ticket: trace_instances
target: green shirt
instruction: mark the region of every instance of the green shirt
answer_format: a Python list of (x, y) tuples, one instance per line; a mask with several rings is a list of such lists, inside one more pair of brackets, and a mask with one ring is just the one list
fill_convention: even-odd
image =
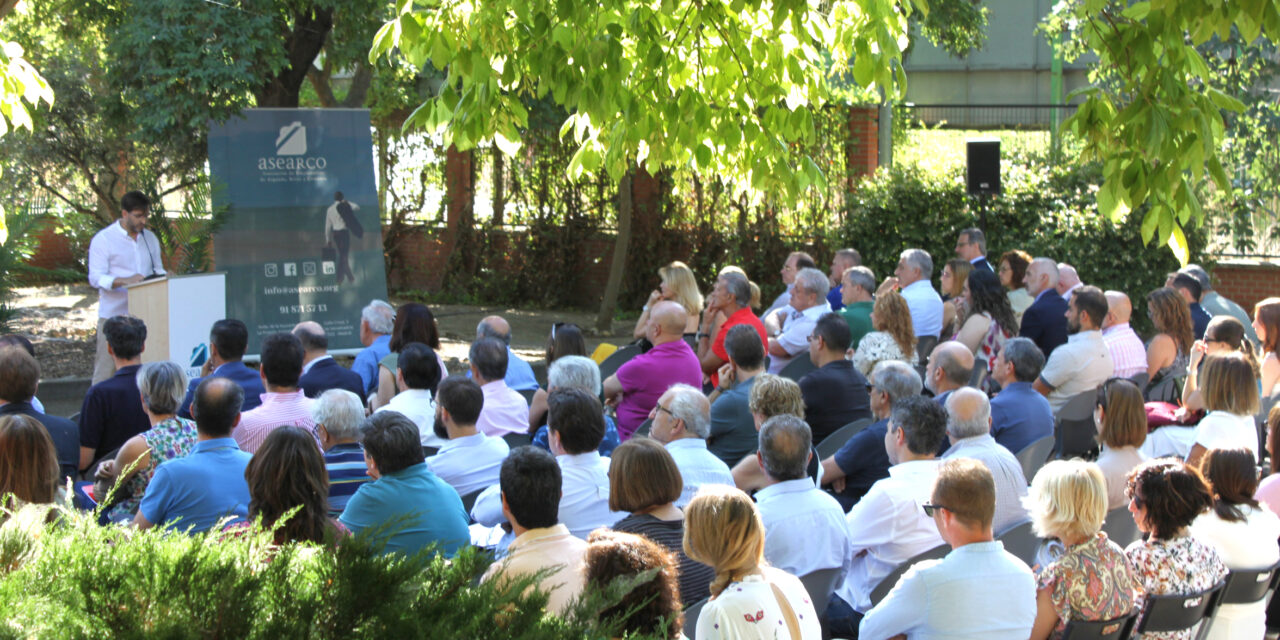
[(839, 312), (849, 325), (852, 335), (851, 349), (856, 350), (862, 337), (873, 330), (870, 316), (874, 305), (872, 301), (853, 302)]

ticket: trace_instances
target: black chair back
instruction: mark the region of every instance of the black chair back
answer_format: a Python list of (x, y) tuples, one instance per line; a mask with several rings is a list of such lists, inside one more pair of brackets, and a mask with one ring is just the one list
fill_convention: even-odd
[(465, 511), (466, 511), (469, 515), (476, 500), (480, 494), (485, 489), (478, 489), (460, 497)]
[(652, 427), (653, 419), (649, 418), (644, 421), (633, 433), (632, 437), (644, 436), (648, 436)]
[(802, 377), (817, 368), (807, 352), (802, 352), (796, 356), (778, 372), (779, 376), (798, 382)]
[(1212, 618), (1217, 608), (1224, 584), (1220, 582), (1209, 589), (1197, 593), (1182, 595), (1147, 595), (1136, 629), (1137, 634), (1155, 632), (1172, 632), (1190, 629), (1202, 621)]
[(944, 543), (919, 554), (899, 565), (875, 586), (871, 594), (871, 603), (873, 607), (882, 600), (897, 583), (903, 574), (913, 565), (921, 561), (943, 558), (951, 550), (950, 546)]
[(1139, 614), (1135, 611), (1125, 616), (1103, 621), (1086, 621), (1071, 619), (1066, 625), (1060, 640), (1128, 640), (1132, 634), (1132, 630)]
[(1097, 447), (1097, 428), (1093, 418), (1093, 410), (1096, 403), (1096, 391), (1091, 390), (1071, 397), (1059, 410), (1055, 416), (1055, 457), (1065, 459), (1076, 457), (1088, 457)]
[(843, 569), (839, 567), (817, 570), (799, 578), (805, 587), (816, 610), (821, 615), (826, 609)]
[(602, 381), (613, 375), (624, 364), (631, 359), (640, 354), (640, 348), (635, 344), (624, 346), (618, 349), (604, 360), (600, 365), (600, 372)]
[(1223, 590), (1220, 604), (1248, 604), (1262, 600), (1270, 590), (1280, 568), (1280, 561), (1269, 567), (1255, 570), (1233, 570), (1229, 572)]
[(522, 446), (526, 446), (532, 444), (532, 437), (526, 433), (509, 433), (502, 436), (507, 443), (509, 448), (513, 449)]
[(829, 435), (817, 444), (816, 450), (820, 459), (825, 459), (834, 454), (858, 433), (874, 422), (872, 418), (864, 418), (845, 425)]
[(1024, 472), (1024, 478), (1029, 482), (1033, 479), (1035, 474), (1047, 461), (1054, 447), (1055, 439), (1054, 435), (1048, 435), (1028, 445), (1015, 455), (1021, 465)]
[(1026, 520), (997, 533), (996, 539), (1001, 542), (1005, 550), (1021, 560), (1029, 566), (1034, 565), (1039, 550), (1044, 543), (1042, 539), (1035, 535), (1031, 520)]
[(684, 615), (683, 635), (691, 639), (696, 638), (696, 624), (702, 608), (708, 600), (704, 599), (696, 603), (685, 608)]
[(1111, 510), (1106, 514), (1102, 529), (1107, 535), (1109, 539), (1113, 541), (1122, 548), (1126, 548), (1130, 544), (1140, 538), (1141, 534), (1137, 527), (1132, 515), (1128, 510), (1127, 506), (1122, 506)]
[(533, 398), (536, 393), (538, 389), (525, 389), (523, 390), (518, 390), (518, 393), (525, 399), (526, 403), (531, 403)]

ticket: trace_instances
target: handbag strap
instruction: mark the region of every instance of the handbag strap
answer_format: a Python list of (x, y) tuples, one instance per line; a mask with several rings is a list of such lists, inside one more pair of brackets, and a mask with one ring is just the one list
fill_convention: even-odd
[(800, 628), (796, 614), (789, 601), (777, 585), (770, 581), (769, 583), (781, 610), (792, 640), (802, 640)]

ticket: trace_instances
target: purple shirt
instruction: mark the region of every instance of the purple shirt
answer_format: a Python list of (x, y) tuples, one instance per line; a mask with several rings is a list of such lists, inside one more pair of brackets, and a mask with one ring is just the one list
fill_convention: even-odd
[(679, 339), (652, 347), (648, 352), (635, 357), (620, 367), (616, 373), (617, 380), (623, 391), (623, 396), (617, 408), (617, 427), (622, 440), (628, 439), (645, 420), (663, 393), (673, 384), (682, 383), (701, 389), (702, 381), (702, 372), (696, 355), (684, 340)]

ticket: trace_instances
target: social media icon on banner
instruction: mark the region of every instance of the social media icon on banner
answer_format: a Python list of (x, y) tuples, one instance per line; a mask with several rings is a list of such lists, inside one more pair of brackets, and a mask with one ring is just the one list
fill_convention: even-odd
[(297, 263), (284, 263), (284, 276), (297, 276)]
[(265, 277), (273, 278), (278, 276), (278, 266), (274, 263), (268, 263), (264, 265), (264, 269)]
[(333, 261), (324, 261), (322, 264), (322, 270), (323, 274), (328, 275), (332, 275), (336, 273), (336, 263)]
[(316, 275), (316, 262), (304, 262), (302, 266), (303, 268), (303, 274), (306, 276), (312, 276)]

